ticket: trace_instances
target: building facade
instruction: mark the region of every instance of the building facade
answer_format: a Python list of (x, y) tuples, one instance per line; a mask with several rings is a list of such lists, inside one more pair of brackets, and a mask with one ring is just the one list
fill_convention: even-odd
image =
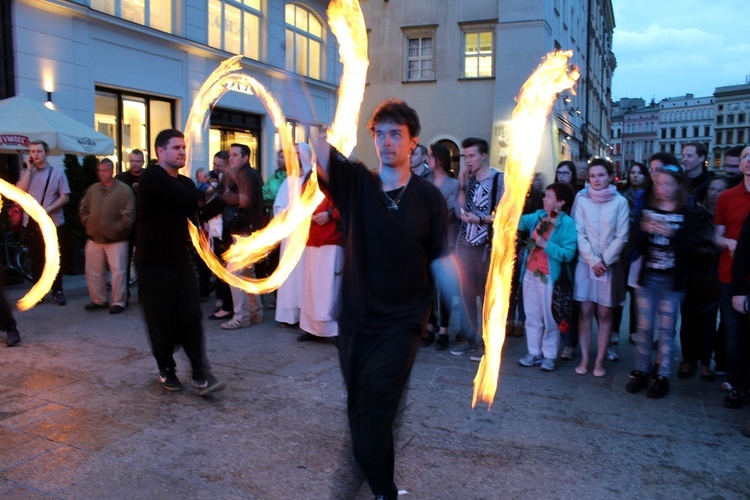
[[(128, 153), (133, 149), (142, 149), (149, 159), (154, 159), (153, 140), (160, 130), (171, 127), (183, 129), (195, 96), (207, 77), (227, 58), (242, 53), (242, 69), (272, 92), (287, 117), (287, 126), (296, 140), (305, 140), (333, 119), (341, 70), (336, 42), (326, 22), (326, 0), (303, 0), (292, 2), (281, 0), (1, 0), (7, 17), (3, 20), (4, 60), (11, 59), (11, 75), (6, 75), (3, 97), (21, 93), (40, 102), (50, 100), (56, 109), (114, 138), (116, 147), (113, 157), (119, 170), (127, 170)], [(211, 110), (207, 110), (207, 129), (193, 146), (193, 168), (209, 165), (212, 155), (235, 141), (251, 147), (251, 164), (265, 174), (274, 167), (279, 137), (266, 109), (256, 96), (240, 92), (227, 92)]]
[(675, 154), (679, 159), (681, 156), (682, 146), (687, 143), (702, 143), (711, 151), (710, 144), (712, 140), (712, 127), (715, 109), (713, 97), (695, 97), (691, 93), (684, 96), (663, 99), (659, 104), (659, 150)]
[(742, 85), (738, 85), (719, 87), (714, 91), (715, 107), (714, 140), (710, 150), (713, 156), (713, 164), (716, 168), (723, 164), (724, 153), (734, 146), (744, 145), (750, 142), (750, 82)]
[(650, 104), (629, 109), (622, 115), (622, 146), (621, 163), (623, 172), (627, 172), (634, 162), (646, 163), (651, 155), (658, 150), (657, 137), (659, 118), (659, 106), (653, 100)]
[[(442, 142), (452, 151), (455, 169), (460, 161), (462, 139), (473, 136), (487, 139), (490, 144), (490, 166), (504, 169), (508, 151), (508, 125), (521, 87), (546, 54), (557, 49), (574, 51), (572, 61), (583, 74), (575, 90), (558, 96), (548, 123), (537, 168), (550, 174), (558, 161), (563, 159), (582, 160), (608, 152), (610, 128), (610, 84), (615, 62), (611, 49), (614, 21), (610, 0), (547, 0), (536, 2), (517, 0), (473, 0), (469, 2), (441, 2), (412, 0), (408, 2), (369, 0), (360, 3), (369, 31), (371, 62), (362, 116), (368, 116), (380, 101), (391, 96), (403, 99), (419, 112), (422, 123), (421, 144)], [(361, 148), (357, 154), (369, 165), (377, 161), (373, 148)], [(370, 140), (366, 130), (360, 130), (359, 145)]]

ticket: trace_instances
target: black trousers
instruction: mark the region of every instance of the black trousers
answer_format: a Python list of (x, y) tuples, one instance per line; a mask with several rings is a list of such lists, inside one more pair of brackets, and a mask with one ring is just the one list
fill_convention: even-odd
[[(230, 312), (234, 310), (232, 297), (229, 285), (221, 279), (217, 279), (215, 289), (217, 299), (222, 301), (221, 310)], [(224, 266), (225, 262), (220, 256), (228, 249), (228, 245), (224, 244), (220, 238), (214, 238), (214, 245), (215, 253)]]
[[(45, 260), (45, 244), (40, 230), (27, 232), (27, 241), (31, 263), (31, 273), (35, 283), (40, 279), (44, 268)], [(51, 287), (51, 292), (63, 292), (62, 281), (62, 268), (58, 273)], [(62, 241), (64, 225), (56, 227), (57, 231), (58, 242)]]
[[(0, 330), (7, 331), (16, 328), (16, 322), (13, 316), (10, 305), (2, 287), (0, 287)], [(0, 279), (3, 278), (0, 272)]]
[(399, 493), (394, 482), (394, 456), (393, 425), (419, 346), (420, 332), (416, 327), (387, 333), (369, 334), (339, 329), (339, 359), (348, 394), (348, 416), (354, 456), (365, 475), (373, 494), (395, 499)]
[(139, 280), (143, 311), (153, 355), (160, 370), (174, 369), (176, 365), (172, 354), (177, 346), (182, 346), (191, 364), (193, 379), (200, 379), (209, 374), (211, 370), (206, 354), (204, 333), (195, 271), (189, 262), (182, 266), (139, 266)]

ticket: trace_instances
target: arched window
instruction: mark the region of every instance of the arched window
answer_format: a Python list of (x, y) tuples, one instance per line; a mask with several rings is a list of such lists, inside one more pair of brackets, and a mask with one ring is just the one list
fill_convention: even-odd
[(288, 70), (315, 79), (321, 79), (323, 72), (323, 58), (324, 32), (322, 23), (312, 12), (303, 6), (287, 3), (285, 12), (286, 28), (286, 66)]

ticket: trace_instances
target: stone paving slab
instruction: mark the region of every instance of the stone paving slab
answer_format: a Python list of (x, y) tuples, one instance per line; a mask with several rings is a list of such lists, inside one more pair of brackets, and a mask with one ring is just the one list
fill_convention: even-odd
[[(67, 307), (44, 303), (17, 316), (23, 344), (0, 353), (0, 498), (250, 498), (254, 499), (371, 498), (352, 462), (345, 415), (345, 394), (332, 342), (296, 342), (299, 331), (277, 327), (269, 309), (262, 324), (236, 331), (222, 331), (219, 322), (205, 320), (209, 357), (218, 376), (228, 382), (225, 392), (210, 399), (198, 398), (193, 388), (177, 394), (161, 391), (137, 304), (118, 315), (82, 310), (88, 300), (83, 277), (65, 277)], [(623, 391), (632, 364), (633, 346), (620, 345), (621, 362), (607, 364), (608, 374), (602, 379), (574, 374), (574, 362), (561, 362), (555, 373), (520, 367), (515, 361), (525, 353), (525, 338), (508, 338), (494, 407), (471, 409), (472, 383), (478, 364), (431, 348), (419, 350), (397, 431), (397, 484), (413, 499), (584, 498), (750, 498), (749, 441), (737, 432), (750, 413), (723, 408), (719, 382), (673, 379), (671, 394), (658, 402)], [(187, 379), (187, 359), (178, 352), (178, 373)], [(5, 291), (16, 300), (25, 289), (16, 285)]]

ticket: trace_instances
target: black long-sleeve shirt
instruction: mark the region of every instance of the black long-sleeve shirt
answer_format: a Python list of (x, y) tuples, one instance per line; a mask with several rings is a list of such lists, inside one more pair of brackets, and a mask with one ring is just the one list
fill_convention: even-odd
[(200, 194), (192, 181), (185, 176), (171, 177), (165, 169), (157, 165), (145, 170), (139, 181), (138, 211), (144, 215), (138, 219), (136, 231), (136, 255), (139, 265), (154, 266), (181, 266), (191, 262), (188, 250), (188, 219), (196, 216)]

